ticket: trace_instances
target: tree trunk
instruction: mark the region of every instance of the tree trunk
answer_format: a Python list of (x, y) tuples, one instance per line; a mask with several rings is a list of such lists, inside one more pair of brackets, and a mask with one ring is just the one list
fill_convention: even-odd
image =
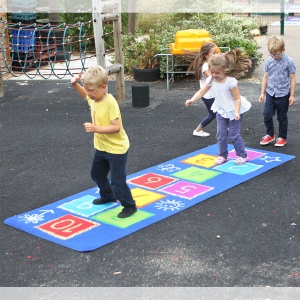
[(56, 8), (59, 7), (59, 0), (48, 0), (50, 10), (49, 15), (49, 20), (50, 24), (54, 23), (60, 23), (59, 13), (57, 12)]
[(136, 18), (136, 0), (129, 0), (128, 3), (128, 34), (135, 34)]
[(52, 25), (52, 23), (56, 24), (54, 23), (59, 23), (60, 21), (59, 17), (59, 13), (49, 13), (49, 21)]
[(136, 18), (136, 13), (128, 13), (128, 34), (135, 34)]

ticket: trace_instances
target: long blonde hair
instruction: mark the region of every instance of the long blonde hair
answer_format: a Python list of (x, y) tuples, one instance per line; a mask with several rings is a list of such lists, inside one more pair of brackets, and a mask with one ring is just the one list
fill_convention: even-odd
[(238, 48), (234, 49), (236, 50), (231, 50), (224, 53), (216, 54), (210, 57), (209, 62), (209, 68), (213, 66), (219, 67), (223, 69), (226, 75), (237, 78), (238, 79), (244, 76), (248, 71), (252, 64), (250, 59), (248, 57), (247, 53), (246, 53), (242, 51)]
[(195, 52), (185, 51), (183, 56), (185, 61), (189, 62), (190, 63), (188, 68), (187, 73), (190, 73), (192, 70), (197, 80), (200, 80), (202, 76), (202, 67), (203, 65), (206, 61), (206, 55), (208, 55), (211, 49), (215, 48), (218, 46), (210, 42), (206, 42), (208, 43), (203, 44), (199, 52)]

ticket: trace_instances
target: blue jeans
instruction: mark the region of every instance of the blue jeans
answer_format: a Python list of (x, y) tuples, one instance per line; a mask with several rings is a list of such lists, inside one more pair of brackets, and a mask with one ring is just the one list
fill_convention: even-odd
[(225, 158), (227, 158), (228, 154), (228, 150), (227, 137), (228, 136), (233, 144), (236, 152), (236, 155), (246, 159), (247, 155), (247, 154), (245, 150), (243, 141), (240, 134), (241, 123), (242, 119), (242, 115), (240, 115), (240, 119), (238, 120), (231, 120), (227, 118), (223, 118), (220, 114), (217, 113), (217, 139), (219, 150), (219, 156), (221, 156)]
[(212, 121), (216, 118), (216, 113), (214, 113), (211, 109), (211, 107), (215, 99), (213, 98), (207, 99), (203, 97), (202, 98), (202, 99), (207, 109), (208, 113), (208, 115), (203, 119), (199, 125), (199, 127), (203, 128), (205, 127)]
[[(126, 207), (127, 206), (135, 205), (135, 202), (133, 198), (129, 187), (126, 181), (126, 161), (127, 163), (128, 151), (124, 154), (113, 154), (97, 150), (96, 150), (91, 170), (91, 176), (93, 180), (98, 186), (100, 190), (100, 194), (101, 198), (105, 200), (110, 199), (114, 197), (120, 201), (122, 206)], [(109, 181), (107, 176), (110, 171), (110, 175), (111, 183)]]
[(271, 96), (267, 93), (266, 94), (266, 99), (263, 113), (264, 119), (264, 123), (266, 127), (266, 132), (268, 135), (273, 136), (274, 134), (274, 125), (273, 118), (275, 114), (276, 110), (277, 112), (277, 119), (279, 123), (279, 135), (278, 137), (285, 139), (287, 138), (288, 122), (288, 115), (289, 103), (290, 93), (287, 95), (283, 97), (279, 97)]

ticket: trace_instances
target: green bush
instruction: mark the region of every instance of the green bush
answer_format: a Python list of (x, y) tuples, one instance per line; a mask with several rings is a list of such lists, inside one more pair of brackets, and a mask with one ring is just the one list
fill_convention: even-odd
[[(229, 47), (233, 49), (237, 47), (241, 48), (247, 52), (250, 57), (257, 57), (257, 63), (256, 67), (261, 63), (262, 57), (261, 48), (256, 41), (250, 34), (251, 30), (257, 28), (257, 19), (253, 17), (242, 18), (233, 16), (229, 14), (219, 13), (192, 14), (188, 13), (173, 13), (167, 14), (138, 14), (136, 35), (127, 35), (127, 26), (128, 14), (122, 14), (124, 69), (126, 74), (132, 73), (133, 66), (138, 66), (142, 68), (155, 67), (159, 62), (162, 76), (164, 76), (166, 71), (166, 57), (160, 55), (157, 60), (152, 61), (153, 57), (160, 52), (167, 52), (169, 48), (169, 44), (174, 42), (176, 32), (180, 30), (193, 29), (202, 29), (207, 30), (215, 43), (220, 47)], [(78, 22), (87, 22), (92, 19), (92, 14), (71, 14), (61, 14), (61, 18), (68, 24), (74, 24)], [(112, 24), (105, 24), (103, 28), (105, 39), (105, 49), (113, 48), (113, 36), (109, 35), (105, 36), (105, 33), (112, 31)], [(88, 36), (93, 36), (93, 24), (84, 27), (85, 34)], [(96, 50), (92, 40), (87, 46), (87, 50)], [(78, 35), (78, 29), (73, 29), (72, 35)], [(177, 63), (183, 59), (179, 56), (174, 58)], [(77, 50), (75, 44), (73, 51)]]
[(250, 58), (255, 57), (257, 58), (260, 63), (262, 58), (262, 53), (258, 50), (262, 47), (255, 41), (257, 40), (246, 38), (241, 36), (241, 37), (236, 36), (236, 34), (232, 33), (228, 34), (221, 34), (217, 36), (214, 40), (216, 44), (220, 47), (230, 47), (230, 49), (240, 48), (246, 52)]
[[(176, 32), (180, 30), (193, 29), (203, 29), (208, 31), (211, 37), (218, 47), (229, 47), (233, 49), (237, 47), (241, 48), (248, 53), (249, 57), (257, 57), (257, 66), (261, 63), (262, 55), (260, 51), (260, 47), (254, 38), (251, 36), (250, 31), (257, 28), (256, 19), (251, 17), (247, 18), (234, 17), (228, 14), (206, 14), (169, 14), (167, 19), (165, 15), (160, 18), (158, 17), (150, 19), (146, 19), (148, 23), (145, 25), (145, 17), (143, 22), (142, 30), (138, 30), (135, 36), (123, 36), (123, 47), (125, 70), (127, 74), (131, 73), (133, 65), (139, 65), (135, 62), (141, 59), (140, 55), (151, 55), (145, 60), (151, 61), (150, 56), (154, 57), (158, 53), (169, 48), (169, 44), (174, 42)], [(162, 77), (166, 70), (166, 60), (164, 56), (159, 59)], [(149, 34), (149, 39), (146, 44), (141, 43), (139, 36)], [(142, 47), (148, 47), (148, 52)], [(180, 57), (175, 57), (176, 60), (180, 60)], [(149, 32), (146, 30), (150, 27)]]
[(160, 52), (159, 44), (155, 32), (151, 29), (148, 35), (146, 35), (137, 37), (132, 35), (128, 35), (123, 37), (123, 49), (126, 49), (123, 53), (125, 63), (125, 67), (124, 69), (126, 73), (130, 73), (133, 67), (137, 67), (141, 69), (153, 68), (158, 66), (157, 64), (157, 60), (153, 59), (156, 54)]

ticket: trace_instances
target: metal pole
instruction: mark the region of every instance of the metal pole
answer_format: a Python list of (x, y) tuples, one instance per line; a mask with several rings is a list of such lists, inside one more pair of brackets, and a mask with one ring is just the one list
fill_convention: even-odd
[(284, 8), (285, 4), (285, 0), (281, 0), (280, 15), (280, 34), (283, 35), (284, 35), (284, 27), (285, 15)]
[[(5, 50), (7, 49), (1, 49), (4, 50), (0, 55), (1, 61), (5, 59), (6, 58), (10, 59), (10, 53), (9, 48), (7, 53)], [(3, 80), (2, 73), (0, 72), (0, 97), (4, 97)], [(6, 10), (7, 9), (7, 5), (6, 0), (1, 0), (0, 2), (1, 8)], [(5, 13), (1, 13), (0, 16), (1, 22), (3, 18), (6, 20), (7, 20), (7, 14)], [(2, 23), (0, 27), (1, 31), (1, 34), (5, 34), (5, 32), (3, 30), (4, 25), (3, 27)], [(0, 46), (4, 48), (8, 47), (3, 44), (3, 45)], [(8, 40), (8, 38), (6, 34), (5, 39), (7, 42)], [(3, 71), (2, 70), (2, 66), (0, 66), (0, 71)], [(4, 51), (4, 56), (2, 54)], [(7, 57), (4, 57), (5, 55)]]

